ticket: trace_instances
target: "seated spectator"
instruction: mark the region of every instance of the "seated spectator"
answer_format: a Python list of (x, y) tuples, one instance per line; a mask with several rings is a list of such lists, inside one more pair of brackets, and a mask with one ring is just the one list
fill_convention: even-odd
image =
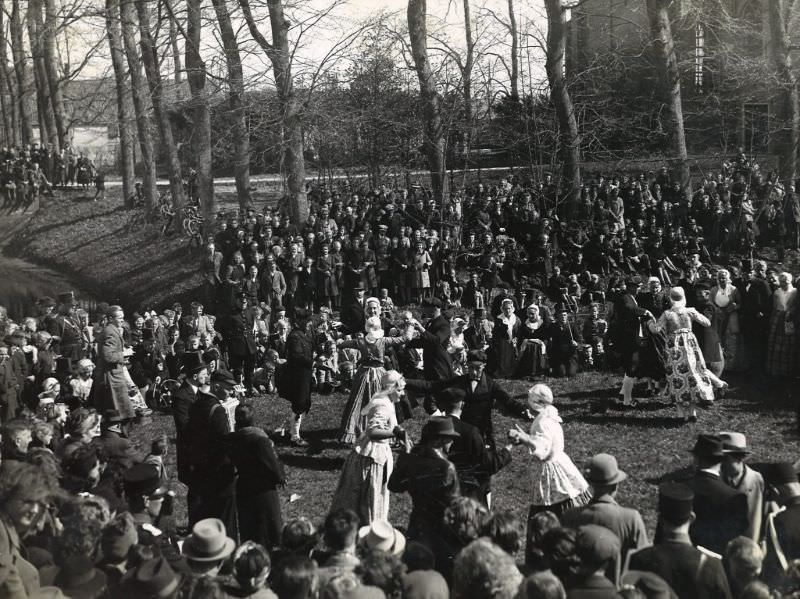
[(359, 534), (359, 519), (356, 513), (347, 509), (338, 509), (327, 515), (323, 531), (323, 539), (325, 547), (328, 553), (318, 557), (320, 586), (324, 586), (330, 579), (342, 573), (353, 572), (360, 561), (356, 554), (356, 544)]
[(566, 599), (567, 595), (562, 583), (552, 572), (545, 570), (546, 571), (537, 572), (529, 576), (522, 582), (519, 593), (518, 599)]
[(286, 558), (277, 565), (271, 579), (271, 586), (280, 599), (315, 599), (319, 588), (319, 582), (316, 563), (308, 557), (297, 554)]
[(246, 541), (238, 547), (233, 556), (233, 580), (224, 585), (224, 591), (230, 597), (254, 599), (277, 599), (277, 595), (266, 586), (271, 567), (271, 562), (269, 554), (263, 547), (251, 541)]

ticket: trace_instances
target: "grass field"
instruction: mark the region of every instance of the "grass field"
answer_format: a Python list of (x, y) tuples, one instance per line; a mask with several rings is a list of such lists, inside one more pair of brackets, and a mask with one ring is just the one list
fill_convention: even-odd
[[(725, 398), (712, 408), (701, 412), (698, 423), (685, 425), (675, 419), (673, 408), (653, 401), (633, 411), (610, 410), (604, 414), (593, 413), (592, 406), (598, 401), (614, 395), (618, 389), (619, 377), (610, 374), (584, 373), (572, 379), (551, 379), (544, 381), (552, 386), (564, 423), (567, 451), (579, 467), (593, 454), (604, 451), (614, 454), (630, 478), (620, 486), (619, 502), (640, 509), (651, 535), (655, 528), (656, 485), (665, 477), (681, 476), (690, 461), (689, 450), (698, 432), (743, 431), (754, 450), (752, 463), (798, 459), (798, 437), (790, 393), (785, 385), (771, 384), (753, 377), (727, 376), (732, 388)], [(310, 443), (308, 449), (278, 445), (279, 454), (287, 469), (288, 483), (282, 493), (285, 519), (303, 515), (321, 523), (326, 515), (347, 450), (336, 443), (336, 431), (346, 398), (342, 393), (328, 396), (314, 396), (311, 411), (303, 426), (305, 436)], [(515, 448), (513, 462), (493, 479), (493, 507), (498, 510), (510, 510), (523, 517), (528, 507), (531, 485), (529, 474), (531, 457), (522, 448)], [(254, 398), (260, 425), (270, 430), (279, 425), (290, 412), (288, 403), (274, 396)], [(135, 428), (133, 437), (144, 449), (155, 434), (165, 433), (173, 439), (174, 431), (171, 415), (156, 415), (148, 425)], [(392, 495), (391, 518), (396, 525), (405, 526), (410, 503), (406, 496)], [(498, 442), (503, 444), (505, 432), (520, 420), (495, 412), (495, 428)], [(420, 408), (412, 421), (405, 422), (412, 438), (416, 439), (426, 416)], [(506, 381), (506, 387), (512, 395), (524, 396), (530, 383)], [(181, 499), (178, 503), (178, 523), (185, 519), (184, 487), (175, 481)], [(173, 453), (169, 458), (172, 476), (175, 470)], [(290, 495), (296, 495), (300, 498), (289, 503)]]

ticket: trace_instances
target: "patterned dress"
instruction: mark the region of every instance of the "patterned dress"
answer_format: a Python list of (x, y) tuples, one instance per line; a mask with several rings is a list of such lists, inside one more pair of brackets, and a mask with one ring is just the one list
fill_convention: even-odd
[(773, 308), (770, 316), (766, 366), (767, 374), (774, 376), (787, 376), (794, 373), (796, 349), (797, 347), (797, 331), (787, 333), (786, 323), (791, 322), (797, 292), (795, 288), (791, 287), (786, 290), (779, 288), (773, 292)]
[(354, 377), (352, 388), (345, 407), (340, 426), (339, 437), (340, 442), (350, 445), (356, 441), (364, 430), (365, 420), (361, 413), (362, 409), (373, 395), (380, 391), (380, 381), (382, 376), (386, 371), (384, 367), (384, 359), (386, 348), (398, 346), (405, 342), (405, 337), (382, 337), (371, 344), (364, 336), (357, 339), (345, 341), (338, 345), (339, 349), (357, 349), (360, 353), (359, 367)]
[(704, 401), (713, 401), (714, 397), (712, 380), (696, 337), (692, 331), (692, 321), (708, 328), (711, 323), (708, 319), (693, 308), (673, 307), (662, 314), (655, 326), (657, 330), (667, 332), (666, 359), (665, 367), (668, 393), (682, 408)]
[(375, 395), (365, 409), (366, 431), (360, 437), (345, 461), (337, 488), (331, 506), (331, 511), (340, 508), (352, 509), (359, 515), (362, 525), (366, 525), (377, 519), (389, 520), (389, 492), (387, 486), (394, 464), (390, 438), (377, 440), (370, 439), (368, 432), (375, 430), (392, 431), (397, 425), (394, 405), (389, 397), (380, 393)]

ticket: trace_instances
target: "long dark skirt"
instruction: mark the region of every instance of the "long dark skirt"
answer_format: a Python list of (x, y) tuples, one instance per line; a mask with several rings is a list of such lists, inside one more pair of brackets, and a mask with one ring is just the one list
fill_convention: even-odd
[(269, 550), (280, 545), (280, 537), (283, 526), (280, 501), (278, 490), (270, 490), (259, 493), (244, 492), (237, 490), (236, 500), (239, 528), (241, 536), (241, 541), (251, 540), (261, 545)]

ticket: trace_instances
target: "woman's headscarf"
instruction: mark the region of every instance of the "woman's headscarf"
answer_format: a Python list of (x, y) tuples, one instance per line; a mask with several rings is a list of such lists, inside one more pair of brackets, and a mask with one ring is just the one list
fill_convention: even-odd
[(686, 301), (685, 292), (683, 288), (679, 286), (671, 288), (669, 296), (671, 303), (671, 309), (680, 309), (686, 307)]
[(373, 343), (384, 336), (381, 320), (378, 316), (369, 317), (365, 322), (366, 338), (368, 342)]

